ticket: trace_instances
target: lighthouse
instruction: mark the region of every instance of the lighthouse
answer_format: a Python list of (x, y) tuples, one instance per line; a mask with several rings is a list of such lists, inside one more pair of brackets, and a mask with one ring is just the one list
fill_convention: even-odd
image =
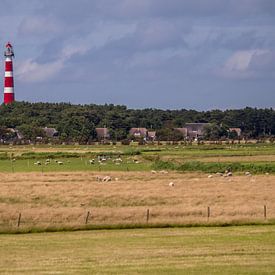
[(12, 46), (10, 42), (9, 41), (6, 45), (6, 49), (4, 53), (5, 59), (5, 70), (4, 89), (4, 104), (8, 104), (14, 102), (14, 89), (13, 70), (13, 62), (12, 60), (14, 56), (14, 54)]

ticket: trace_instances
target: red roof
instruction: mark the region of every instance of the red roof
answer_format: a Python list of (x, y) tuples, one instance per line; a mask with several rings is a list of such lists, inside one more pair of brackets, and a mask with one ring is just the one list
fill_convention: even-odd
[(6, 45), (6, 48), (12, 48), (12, 46), (10, 42), (9, 41)]

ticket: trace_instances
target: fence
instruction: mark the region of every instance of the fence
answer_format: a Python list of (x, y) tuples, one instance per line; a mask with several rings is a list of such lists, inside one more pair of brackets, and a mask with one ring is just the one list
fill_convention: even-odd
[(38, 229), (45, 232), (48, 228), (54, 228), (58, 230), (73, 228), (76, 229), (84, 229), (91, 226), (104, 228), (113, 227), (135, 227), (164, 225), (173, 226), (219, 224), (230, 224), (269, 223), (274, 222), (275, 215), (270, 211), (272, 215), (268, 216), (268, 209), (266, 204), (254, 211), (241, 212), (237, 215), (231, 211), (227, 213), (223, 210), (218, 213), (216, 208), (208, 206), (201, 210), (186, 211), (182, 211), (170, 209), (169, 211), (150, 209), (127, 209), (122, 210), (114, 209), (106, 212), (99, 209), (95, 209), (82, 212), (78, 212), (67, 215), (61, 212), (53, 215), (39, 214), (34, 215), (24, 211), (10, 215), (0, 214), (0, 232), (18, 231), (27, 229), (30, 230)]

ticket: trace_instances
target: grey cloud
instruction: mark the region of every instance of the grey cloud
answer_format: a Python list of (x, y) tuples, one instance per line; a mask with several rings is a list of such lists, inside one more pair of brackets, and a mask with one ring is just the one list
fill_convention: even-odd
[[(21, 99), (82, 102), (92, 101), (99, 103), (110, 102), (139, 107), (147, 106), (170, 107), (184, 105), (184, 107), (209, 108), (213, 102), (217, 108), (226, 105), (224, 98), (234, 106), (234, 100), (227, 97), (233, 90), (237, 94), (245, 94), (235, 106), (246, 104), (245, 99), (249, 91), (253, 96), (249, 99), (251, 104), (264, 104), (269, 101), (260, 102), (257, 93), (258, 89), (266, 89), (266, 95), (272, 103), (272, 88), (274, 92), (275, 10), (275, 0), (145, 0), (42, 0), (0, 1), (7, 4), (0, 12), (0, 37), (2, 45), (10, 38), (15, 45), (16, 53), (15, 65), (17, 97)], [(81, 96), (75, 97), (75, 90), (81, 90)], [(264, 77), (265, 85), (260, 83)]]

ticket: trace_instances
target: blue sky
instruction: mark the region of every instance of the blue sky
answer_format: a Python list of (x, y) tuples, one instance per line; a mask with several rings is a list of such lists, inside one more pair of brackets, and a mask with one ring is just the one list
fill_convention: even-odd
[[(0, 42), (4, 52), (4, 44), (10, 40), (14, 46), (15, 56), (14, 62), (16, 99), (34, 102), (67, 102), (85, 104), (95, 103), (100, 104), (109, 103), (126, 105), (131, 108), (194, 109), (199, 110), (241, 108), (245, 106), (275, 108), (275, 0), (269, 0), (47, 0), (0, 0)], [(0, 70), (3, 77), (4, 63)]]

